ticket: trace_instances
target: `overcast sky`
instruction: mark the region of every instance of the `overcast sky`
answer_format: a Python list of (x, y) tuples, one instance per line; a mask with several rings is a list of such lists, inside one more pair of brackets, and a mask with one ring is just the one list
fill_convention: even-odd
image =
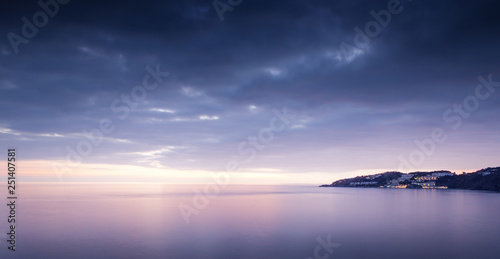
[[(496, 1), (402, 1), (388, 6), (388, 1), (318, 0), (278, 1), (245, 0), (225, 11), (216, 9), (211, 0), (159, 1), (90, 1), (74, 0), (47, 7), (53, 17), (34, 1), (2, 1), (0, 8), (0, 106), (0, 140), (4, 148), (17, 147), (20, 166), (25, 165), (25, 176), (33, 180), (57, 180), (54, 167), (67, 168), (65, 180), (77, 175), (95, 181), (125, 179), (119, 172), (125, 172), (136, 181), (147, 173), (165, 181), (186, 182), (198, 181), (209, 173), (225, 169), (229, 160), (240, 161), (239, 171), (256, 183), (293, 182), (326, 183), (343, 177), (372, 172), (401, 169), (402, 158), (416, 170), (448, 169), (454, 171), (474, 170), (499, 165), (500, 123), (500, 89), (495, 82), (500, 82), (500, 4)], [(78, 152), (78, 146), (86, 140), (81, 131), (100, 130), (99, 125), (105, 118), (113, 132), (103, 133), (103, 142), (92, 146), (90, 154), (80, 156), (82, 163), (68, 163), (68, 147)], [(273, 133), (273, 138), (257, 147), (242, 143), (266, 130), (278, 110), (282, 113), (285, 106), (290, 120), (285, 130)], [(153, 90), (141, 88), (144, 77), (151, 74), (146, 68), (161, 71), (161, 83)], [(126, 115), (122, 96), (146, 92), (146, 96)], [(385, 24), (379, 25), (372, 12), (378, 13)], [(480, 77), (493, 82), (480, 87)], [(435, 129), (441, 137), (431, 141)], [(414, 141), (426, 141), (423, 149)], [(255, 151), (256, 157), (250, 160), (250, 149)], [(148, 83), (155, 83), (154, 76), (149, 76)], [(465, 103), (461, 113), (456, 107)], [(342, 52), (341, 46), (352, 46)]]

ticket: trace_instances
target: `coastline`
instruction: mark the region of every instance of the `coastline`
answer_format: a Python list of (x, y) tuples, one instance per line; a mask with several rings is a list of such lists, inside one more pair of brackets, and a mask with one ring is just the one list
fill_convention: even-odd
[(342, 179), (329, 184), (320, 185), (319, 187), (338, 187), (361, 188), (381, 188), (404, 189), (451, 189), (474, 190), (500, 192), (500, 167), (490, 167), (473, 172), (459, 174), (448, 171), (414, 172), (409, 173), (393, 172), (386, 172), (373, 175), (358, 176), (353, 178)]

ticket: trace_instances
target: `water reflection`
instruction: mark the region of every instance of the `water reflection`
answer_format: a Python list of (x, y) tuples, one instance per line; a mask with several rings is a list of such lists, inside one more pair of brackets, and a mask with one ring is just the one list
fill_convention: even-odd
[[(209, 206), (194, 217), (188, 226), (184, 221), (177, 206), (181, 203), (191, 204), (193, 185), (143, 184), (23, 184), (18, 212), (19, 220), (18, 250), (13, 257), (10, 253), (8, 258), (303, 258), (313, 256), (314, 250), (318, 245), (317, 238), (330, 236), (332, 241), (341, 245), (328, 258), (500, 258), (500, 249), (497, 244), (500, 225), (497, 218), (500, 213), (500, 194), (483, 192), (443, 190), (413, 190), (325, 188), (298, 186), (231, 186), (216, 197), (210, 200)], [(9, 251), (2, 247), (0, 253), (3, 257)]]

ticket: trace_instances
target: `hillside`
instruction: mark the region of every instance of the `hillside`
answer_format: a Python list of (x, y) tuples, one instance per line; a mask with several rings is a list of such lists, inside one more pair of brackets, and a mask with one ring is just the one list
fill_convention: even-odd
[(448, 176), (437, 179), (436, 184), (438, 186), (445, 186), (451, 189), (459, 189), (480, 190), (495, 191), (500, 192), (500, 166), (495, 168), (489, 168), (483, 169), (473, 173), (452, 176)]
[(456, 189), (483, 190), (500, 192), (500, 166), (493, 168), (486, 168), (475, 172), (469, 173), (458, 174), (447, 171), (415, 172), (406, 174), (399, 172), (387, 172), (373, 175), (361, 176), (339, 180), (327, 185), (322, 185), (319, 187), (362, 187), (385, 188), (426, 188), (447, 189), (445, 188)]

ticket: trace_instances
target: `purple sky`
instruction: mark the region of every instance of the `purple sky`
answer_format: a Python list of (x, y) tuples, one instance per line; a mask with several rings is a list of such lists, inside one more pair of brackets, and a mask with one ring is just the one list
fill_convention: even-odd
[[(64, 5), (54, 0), (58, 7), (48, 6), (53, 18), (35, 1), (18, 1), (1, 3), (0, 28), (4, 36), (0, 43), (0, 140), (4, 148), (17, 147), (27, 180), (57, 181), (56, 172), (64, 172), (64, 181), (84, 181), (157, 180), (176, 182), (199, 182), (207, 179), (209, 173), (225, 170), (229, 161), (237, 161), (242, 182), (265, 183), (327, 183), (340, 178), (389, 170), (474, 170), (498, 165), (500, 93), (500, 34), (499, 2), (495, 1), (276, 1), (245, 0), (219, 16), (211, 0), (161, 1), (70, 1)], [(83, 130), (103, 133), (92, 144), (83, 134)], [(275, 114), (285, 108), (290, 115), (287, 124)], [(24, 21), (33, 22), (34, 13), (38, 24), (35, 34)], [(160, 83), (153, 89), (146, 89), (142, 82), (145, 77), (148, 84)], [(272, 121), (277, 126), (285, 126), (284, 130), (268, 130)], [(257, 143), (249, 143), (254, 135)]]

